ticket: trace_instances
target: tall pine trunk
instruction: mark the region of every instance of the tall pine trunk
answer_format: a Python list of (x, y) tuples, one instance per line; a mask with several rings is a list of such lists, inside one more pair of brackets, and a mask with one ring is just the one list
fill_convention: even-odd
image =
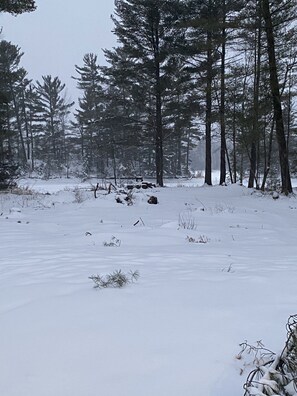
[(156, 121), (155, 130), (156, 128), (155, 135), (156, 157), (156, 181), (159, 186), (163, 187), (163, 136), (162, 113), (162, 105), (160, 81), (160, 71), (158, 67), (158, 72), (156, 72), (156, 78), (157, 82), (156, 87)]
[(163, 133), (162, 110), (162, 90), (161, 83), (160, 60), (159, 35), (159, 25), (158, 21), (155, 26), (152, 30), (152, 39), (154, 51), (155, 75), (155, 143), (156, 177), (156, 181), (159, 186), (163, 187)]
[(232, 158), (233, 162), (233, 183), (237, 183), (237, 143), (236, 145), (237, 135), (236, 116), (236, 107), (235, 96), (234, 94), (233, 103), (232, 122), (232, 141), (233, 139), (232, 146), (233, 154)]
[(254, 180), (256, 180), (256, 171), (257, 155), (257, 151), (255, 141), (252, 141), (251, 145), (249, 158), (250, 162), (250, 167), (248, 184), (248, 188), (253, 188), (254, 186)]
[(257, 165), (257, 144), (259, 141), (259, 94), (260, 86), (261, 64), (261, 23), (260, 8), (258, 14), (258, 25), (255, 34), (254, 62), (254, 77), (253, 100), (253, 110), (252, 133), (252, 137), (250, 157), (250, 171), (248, 185), (249, 189), (254, 187), (254, 180), (256, 183), (256, 188), (259, 188), (258, 180), (256, 175)]
[(225, 0), (222, 0), (222, 9), (223, 7), (222, 13), (223, 17), (222, 22), (223, 26), (222, 27), (222, 36), (221, 59), (221, 88), (220, 111), (220, 123), (221, 133), (220, 162), (220, 185), (224, 185), (226, 182), (226, 155), (227, 151), (226, 138), (226, 134), (225, 111), (225, 78), (226, 44), (226, 30), (225, 26), (226, 20), (226, 4)]
[(212, 170), (211, 145), (211, 135), (212, 113), (212, 76), (213, 72), (212, 68), (213, 64), (212, 59), (212, 35), (211, 31), (207, 31), (207, 69), (206, 74), (207, 72), (206, 80), (207, 78), (206, 87), (206, 113), (205, 136), (205, 143), (206, 141), (205, 150), (205, 183), (212, 186), (212, 178), (211, 174)]
[(18, 103), (16, 98), (13, 85), (11, 81), (9, 82), (10, 92), (13, 104), (17, 127), (21, 144), (21, 151), (19, 154), (22, 160), (22, 163), (25, 165), (27, 161), (27, 155), (25, 143), (22, 130), (22, 123), (20, 118), (19, 109)]
[(274, 33), (269, 0), (262, 0), (262, 12), (265, 24), (265, 28), (267, 40), (267, 48), (269, 61), (270, 84), (273, 103), (275, 125), (276, 127), (276, 134), (278, 146), (281, 172), (281, 184), (283, 193), (287, 194), (292, 192), (292, 187), (289, 166), (287, 142), (286, 142), (284, 126), (283, 116), (279, 86), (279, 82), (277, 73), (277, 69), (275, 49), (275, 44)]

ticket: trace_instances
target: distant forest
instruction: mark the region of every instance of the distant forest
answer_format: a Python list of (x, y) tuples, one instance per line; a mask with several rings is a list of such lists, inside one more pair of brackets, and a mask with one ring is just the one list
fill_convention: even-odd
[[(214, 144), (220, 149), (220, 184), (241, 182), (248, 177), (248, 186), (261, 189), (279, 187), (284, 194), (292, 192), (291, 175), (297, 172), (296, 97), (297, 35), (296, 29), (297, 7), (295, 0), (116, 0), (112, 19), (118, 44), (113, 48), (104, 50), (106, 65), (99, 65), (96, 53), (86, 53), (79, 65), (73, 65), (73, 76), (80, 94), (77, 106), (65, 96), (65, 85), (58, 76), (44, 75), (41, 81), (34, 82), (28, 78), (28, 72), (21, 65), (23, 52), (19, 47), (5, 40), (0, 41), (0, 179), (4, 169), (44, 177), (74, 175), (118, 178), (139, 175), (154, 177), (161, 187), (165, 177), (192, 175), (191, 152), (203, 140), (205, 162), (204, 171), (206, 184), (212, 185), (212, 148)], [(1, 1), (0, 12), (20, 13), (35, 10), (34, 0)]]

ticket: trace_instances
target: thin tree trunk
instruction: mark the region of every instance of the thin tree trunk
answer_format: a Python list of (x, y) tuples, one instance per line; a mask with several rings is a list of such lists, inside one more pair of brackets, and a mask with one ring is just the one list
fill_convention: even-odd
[(288, 91), (288, 95), (287, 104), (288, 102), (287, 108), (288, 106), (287, 113), (287, 133), (286, 142), (288, 150), (289, 150), (289, 145), (291, 133), (291, 120), (292, 102), (292, 81), (291, 70), (288, 78), (289, 82)]
[(14, 89), (12, 84), (10, 81), (10, 90), (13, 104), (14, 108), (17, 125), (17, 127), (19, 134), (21, 145), (21, 157), (23, 161), (24, 165), (25, 164), (27, 160), (27, 156), (25, 144), (24, 139), (22, 132), (22, 126), (20, 117), (19, 113), (19, 109), (17, 101), (15, 95)]
[(162, 113), (162, 107), (160, 79), (160, 70), (159, 63), (156, 72), (156, 83), (157, 81), (156, 88), (157, 92), (156, 93), (156, 146), (156, 168), (157, 184), (162, 187), (163, 185), (163, 136)]
[(269, 139), (268, 153), (265, 170), (264, 171), (263, 182), (262, 180), (261, 190), (264, 191), (268, 175), (270, 170), (271, 164), (272, 149), (273, 137), (274, 125), (275, 123), (273, 118), (270, 134)]
[(190, 163), (190, 145), (191, 141), (190, 138), (190, 133), (188, 133), (187, 136), (187, 140), (186, 157), (186, 171), (188, 176), (190, 173), (189, 165)]
[(248, 188), (253, 188), (254, 186), (254, 182), (256, 179), (256, 166), (257, 154), (256, 145), (254, 141), (252, 141), (250, 150), (250, 157), (249, 155), (250, 161), (250, 168), (248, 184)]
[(231, 163), (227, 147), (226, 150), (226, 155), (227, 159), (228, 167), (230, 178), (231, 184), (235, 183), (234, 182), (233, 179), (232, 170)]
[(162, 109), (162, 96), (161, 77), (160, 64), (159, 41), (159, 21), (157, 21), (156, 26), (152, 28), (152, 37), (154, 54), (155, 68), (155, 143), (156, 175), (156, 181), (159, 186), (163, 187), (163, 132)]
[(176, 127), (178, 128), (177, 134), (177, 148), (176, 163), (175, 176), (178, 175), (182, 175), (182, 135), (180, 127)]
[(258, 28), (255, 34), (255, 43), (254, 66), (254, 75), (253, 110), (252, 135), (251, 151), (250, 156), (250, 170), (248, 186), (250, 188), (254, 188), (254, 181), (256, 181), (256, 187), (258, 187), (256, 172), (257, 166), (257, 143), (259, 139), (259, 89), (260, 85), (261, 59), (261, 22), (260, 9), (258, 12)]
[(112, 154), (112, 158), (113, 172), (115, 185), (117, 185), (117, 173), (116, 160), (115, 147), (115, 143), (113, 140), (112, 144), (112, 148), (111, 150)]
[(26, 137), (27, 155), (27, 160), (30, 160), (32, 155), (31, 151), (30, 142), (29, 123), (26, 110), (25, 98), (24, 94), (24, 90), (23, 88), (22, 95), (22, 108), (24, 120), (24, 124), (26, 133)]
[(232, 123), (232, 127), (233, 145), (233, 182), (236, 183), (237, 181), (237, 156), (236, 149), (237, 151), (236, 138), (236, 134), (237, 136), (236, 129), (236, 111), (235, 102), (235, 98), (234, 96), (233, 108)]
[(212, 169), (211, 146), (211, 135), (212, 113), (212, 68), (213, 64), (212, 59), (212, 34), (209, 30), (207, 33), (207, 74), (206, 97), (206, 114), (205, 137), (205, 143), (206, 141), (205, 150), (205, 183), (212, 186), (212, 174), (211, 176)]
[(226, 138), (226, 134), (225, 111), (225, 78), (226, 44), (226, 30), (225, 26), (226, 18), (226, 4), (225, 0), (223, 0), (222, 3), (223, 11), (222, 9), (223, 16), (222, 25), (223, 23), (222, 32), (221, 65), (221, 92), (220, 115), (221, 138), (220, 157), (220, 185), (226, 184), (226, 155), (227, 151)]

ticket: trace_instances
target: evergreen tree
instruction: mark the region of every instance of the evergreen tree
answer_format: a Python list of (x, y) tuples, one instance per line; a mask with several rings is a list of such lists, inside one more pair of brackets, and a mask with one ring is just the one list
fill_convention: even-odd
[[(221, 151), (221, 172), (220, 183), (224, 185), (226, 178), (226, 157), (227, 153), (225, 109), (227, 105), (225, 102), (227, 65), (226, 64), (228, 44), (233, 38), (233, 31), (238, 25), (237, 17), (238, 11), (244, 2), (241, 1), (235, 2), (224, 0), (188, 0), (186, 3), (187, 9), (184, 23), (188, 27), (187, 34), (187, 43), (185, 50), (188, 55), (189, 63), (189, 69), (192, 73), (196, 81), (196, 90), (200, 92), (201, 100), (204, 104), (205, 146), (205, 183), (211, 185), (212, 161), (211, 155), (212, 151), (212, 130), (213, 124), (219, 121), (220, 125)], [(215, 98), (219, 98), (219, 108), (215, 108)], [(217, 91), (217, 87), (220, 87), (220, 92)]]
[[(252, 122), (245, 136), (249, 153), (250, 166), (248, 187), (253, 187), (256, 180), (256, 187), (260, 187), (258, 175), (263, 174), (262, 188), (264, 188), (270, 168), (274, 148), (273, 137), (275, 131), (278, 144), (281, 174), (282, 179), (288, 181), (282, 183), (282, 191), (286, 191), (285, 183), (290, 191), (288, 150), (282, 110), (282, 95), (287, 89), (287, 82), (288, 70), (292, 69), (292, 60), (296, 51), (296, 44), (293, 39), (295, 29), (292, 25), (296, 12), (296, 6), (295, 1), (282, 2), (278, 0), (267, 1), (257, 0), (251, 0), (243, 11), (243, 37), (246, 50), (249, 51), (251, 61), (250, 86), (252, 93), (252, 99), (246, 109)], [(267, 90), (270, 85), (271, 90)]]
[(100, 74), (100, 68), (97, 62), (97, 56), (93, 53), (84, 55), (82, 67), (76, 66), (75, 69), (79, 76), (74, 78), (77, 82), (77, 87), (82, 93), (82, 97), (79, 98), (79, 107), (76, 111), (75, 116), (81, 132), (82, 155), (83, 155), (85, 171), (89, 174), (91, 171), (95, 170), (100, 173), (104, 173), (104, 163), (103, 159), (104, 155), (98, 147), (102, 147), (102, 135), (99, 124), (102, 115), (104, 96), (102, 85), (102, 77)]
[(292, 192), (291, 180), (289, 166), (288, 149), (285, 134), (283, 111), (281, 102), (280, 81), (277, 64), (276, 45), (275, 33), (277, 25), (286, 24), (296, 18), (296, 2), (288, 0), (285, 3), (278, 0), (273, 1), (265, 0), (261, 0), (261, 9), (263, 17), (266, 36), (267, 50), (269, 63), (270, 86), (273, 105), (274, 117), (279, 154), (281, 173), (281, 180), (282, 192), (287, 194)]
[(15, 85), (22, 78), (23, 72), (19, 65), (22, 54), (19, 48), (6, 41), (2, 40), (0, 43), (0, 105), (0, 180), (1, 188), (7, 188), (10, 184), (12, 178), (17, 168), (18, 149), (19, 147), (17, 129), (15, 125), (18, 114), (16, 110)]
[(31, 12), (35, 10), (36, 8), (35, 1), (33, 0), (1, 0), (0, 5), (0, 12), (5, 12), (13, 14), (20, 14), (26, 12)]
[(150, 85), (150, 95), (154, 103), (153, 118), (153, 124), (155, 148), (155, 166), (157, 183), (163, 187), (164, 161), (164, 124), (163, 115), (165, 90), (171, 87), (165, 83), (168, 72), (167, 67), (172, 57), (176, 55), (176, 48), (179, 41), (183, 39), (182, 29), (176, 28), (182, 12), (182, 2), (178, 0), (167, 1), (165, 0), (115, 0), (115, 15), (113, 19), (115, 26), (114, 31), (127, 57), (133, 61), (133, 67), (130, 71), (131, 75), (134, 75), (137, 82), (140, 86), (145, 86)]
[(220, 33), (219, 24), (219, 8), (216, 0), (198, 0), (200, 1), (189, 0), (187, 3), (188, 10), (186, 24), (188, 27), (187, 37), (188, 45), (185, 50), (188, 54), (191, 66), (189, 68), (196, 78), (196, 88), (200, 91), (204, 101), (205, 114), (204, 118), (205, 128), (205, 183), (211, 186), (212, 182), (211, 174), (212, 170), (211, 148), (213, 116), (214, 78), (218, 73), (218, 68), (219, 52), (218, 52)]
[[(105, 51), (106, 59), (110, 66), (102, 68), (107, 88), (106, 93), (106, 106), (103, 121), (103, 126), (107, 133), (110, 143), (109, 147), (113, 165), (114, 174), (117, 174), (115, 167), (122, 169), (120, 173), (129, 175), (140, 174), (144, 171), (151, 174), (152, 169), (151, 158), (154, 148), (152, 140), (151, 132), (154, 128), (153, 118), (154, 108), (150, 83), (135, 76), (131, 72), (135, 67), (134, 63), (126, 54), (123, 48), (119, 47), (112, 51)], [(142, 80), (142, 84), (138, 83)]]
[(39, 118), (43, 125), (38, 139), (41, 158), (46, 164), (47, 168), (47, 176), (54, 172), (60, 172), (62, 165), (65, 165), (67, 156), (67, 144), (66, 140), (67, 124), (67, 117), (74, 102), (70, 102), (66, 99), (64, 91), (65, 86), (58, 77), (54, 77), (47, 75), (42, 77), (42, 82), (37, 81), (36, 86), (36, 91), (38, 95), (38, 105), (40, 113)]
[(25, 166), (27, 161), (26, 138), (24, 135), (24, 126), (22, 116), (22, 100), (25, 88), (29, 82), (26, 77), (27, 73), (24, 68), (20, 67), (20, 61), (23, 54), (20, 49), (20, 48), (4, 40), (0, 42), (0, 89), (2, 93), (1, 111), (2, 117), (1, 128), (0, 132), (1, 138), (1, 152), (8, 151), (11, 158), (14, 157)]
[[(4, 156), (8, 160), (11, 156), (11, 150), (10, 141), (9, 141), (7, 153), (4, 149), (4, 142), (9, 135), (9, 115), (8, 117), (9, 109), (9, 100), (7, 92), (5, 87), (3, 87), (3, 84), (6, 79), (6, 75), (2, 75), (0, 70), (0, 86), (1, 84), (0, 93), (0, 174), (3, 176), (0, 176), (0, 180), (4, 180), (8, 174), (14, 173), (15, 165), (11, 164), (10, 166), (4, 164)], [(10, 13), (15, 15), (20, 14), (24, 12), (30, 12), (36, 9), (35, 0), (1, 0), (0, 5), (0, 12), (5, 12)], [(7, 168), (3, 169), (4, 165)]]

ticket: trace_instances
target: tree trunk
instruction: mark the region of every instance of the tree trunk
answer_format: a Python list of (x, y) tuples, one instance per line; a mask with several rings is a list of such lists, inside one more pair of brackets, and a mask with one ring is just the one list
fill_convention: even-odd
[(32, 157), (30, 140), (29, 123), (28, 116), (27, 118), (26, 106), (25, 102), (24, 89), (22, 91), (22, 108), (24, 120), (24, 124), (26, 133), (26, 141), (27, 151), (26, 149), (27, 155), (27, 160), (29, 161), (31, 158)]
[(224, 185), (226, 182), (226, 155), (227, 151), (226, 138), (225, 112), (225, 68), (226, 46), (226, 31), (225, 27), (226, 17), (226, 12), (225, 8), (226, 4), (224, 0), (222, 2), (223, 12), (222, 10), (223, 16), (222, 25), (223, 23), (222, 31), (221, 64), (221, 92), (220, 115), (221, 140), (220, 155), (220, 185)]
[(160, 90), (160, 77), (158, 74), (157, 82), (156, 105), (156, 138), (155, 142), (156, 146), (156, 180), (158, 185), (162, 187), (163, 185), (163, 137), (162, 114), (162, 106)]
[(236, 140), (237, 136), (236, 127), (236, 107), (235, 98), (234, 96), (232, 119), (232, 129), (233, 147), (233, 183), (237, 183), (237, 154), (236, 150), (237, 150)]
[(177, 129), (179, 129), (176, 131), (177, 139), (177, 148), (176, 159), (176, 163), (175, 176), (181, 176), (182, 174), (182, 134), (181, 129), (178, 125)]
[(267, 179), (270, 169), (271, 165), (272, 149), (273, 139), (274, 123), (274, 119), (273, 119), (269, 137), (269, 143), (268, 150), (267, 159), (265, 159), (265, 166), (263, 178), (261, 188), (262, 191), (264, 191)]
[(206, 141), (205, 150), (205, 184), (212, 185), (211, 166), (212, 166), (211, 151), (211, 135), (212, 113), (212, 72), (213, 74), (212, 68), (213, 64), (212, 59), (212, 34), (209, 30), (207, 33), (207, 70), (206, 101), (206, 114), (205, 137), (205, 143)]
[(262, 0), (262, 12), (265, 24), (265, 28), (267, 39), (267, 48), (269, 60), (270, 83), (273, 102), (274, 116), (276, 128), (276, 134), (278, 146), (281, 172), (281, 180), (282, 192), (286, 194), (291, 193), (292, 191), (290, 172), (289, 168), (288, 151), (285, 135), (283, 116), (277, 71), (274, 34), (271, 14), (269, 0)]
[(261, 22), (260, 9), (258, 12), (258, 21), (256, 30), (255, 35), (254, 60), (254, 78), (253, 101), (253, 109), (252, 132), (252, 137), (250, 157), (250, 170), (248, 186), (250, 188), (254, 188), (254, 181), (256, 182), (256, 186), (258, 189), (258, 183), (256, 174), (257, 162), (257, 144), (259, 140), (259, 92), (260, 84), (261, 62)]
[(9, 82), (10, 86), (10, 91), (14, 108), (17, 126), (17, 127), (19, 134), (21, 145), (21, 156), (23, 164), (25, 165), (27, 161), (27, 156), (25, 144), (23, 135), (22, 130), (22, 125), (19, 112), (19, 108), (15, 95), (14, 88), (11, 81)]
[(248, 188), (253, 188), (254, 186), (254, 180), (256, 180), (256, 168), (257, 154), (256, 145), (254, 141), (251, 143), (250, 162), (250, 170), (249, 175)]
[(155, 141), (156, 175), (156, 181), (159, 186), (163, 187), (163, 133), (162, 110), (162, 89), (161, 85), (160, 64), (159, 41), (159, 25), (157, 22), (156, 25), (152, 30), (152, 37), (154, 50), (155, 72)]
[(227, 147), (226, 149), (226, 155), (228, 167), (230, 178), (231, 184), (235, 183), (234, 182), (233, 179), (232, 168), (230, 158)]
[(190, 133), (189, 131), (187, 135), (187, 139), (186, 156), (186, 171), (188, 176), (190, 173), (190, 166), (189, 168), (190, 162), (190, 145), (191, 141), (190, 137)]

